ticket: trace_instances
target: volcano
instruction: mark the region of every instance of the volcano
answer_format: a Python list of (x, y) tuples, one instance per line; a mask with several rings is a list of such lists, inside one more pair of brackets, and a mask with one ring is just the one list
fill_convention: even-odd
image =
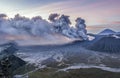
[(104, 37), (102, 38), (89, 46), (88, 48), (92, 50), (102, 52), (115, 53), (120, 53), (120, 38), (110, 37)]
[(106, 29), (97, 34), (101, 35), (105, 35), (116, 34), (116, 32), (110, 29)]

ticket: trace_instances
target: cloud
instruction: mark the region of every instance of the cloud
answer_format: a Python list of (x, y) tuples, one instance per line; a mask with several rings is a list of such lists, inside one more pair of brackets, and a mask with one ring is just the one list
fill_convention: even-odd
[(86, 33), (87, 35), (86, 25), (85, 24), (85, 20), (81, 18), (80, 17), (75, 20), (76, 22), (75, 28), (71, 27), (70, 26), (71, 22), (69, 18), (69, 16), (62, 14), (64, 15), (59, 16), (59, 14), (54, 13), (56, 14), (52, 14), (48, 17), (51, 19), (48, 19), (52, 22), (54, 29), (55, 32), (60, 33), (70, 38), (76, 39), (87, 40), (88, 39)]
[(0, 18), (3, 18), (8, 16), (5, 14), (0, 14)]
[[(109, 18), (112, 17), (113, 19), (115, 19), (115, 20), (120, 20), (120, 19), (116, 19), (115, 15), (118, 15), (118, 17), (120, 17), (119, 13), (120, 14), (120, 8), (119, 8), (120, 6), (119, 3), (120, 3), (120, 0), (115, 0), (113, 1), (113, 0), (92, 0), (91, 2), (90, 0), (60, 0), (58, 1), (58, 0), (50, 0), (49, 2), (48, 0), (45, 1), (38, 1), (39, 0), (31, 1), (29, 2), (31, 6), (32, 5), (32, 7), (29, 6), (29, 7), (27, 6), (27, 8), (25, 8), (24, 3), (28, 3), (28, 0), (22, 0), (22, 3), (20, 3), (21, 2), (15, 1), (16, 3), (13, 4), (13, 2), (8, 4), (8, 5), (6, 6), (6, 3), (4, 3), (4, 6), (1, 0), (1, 5), (0, 6), (2, 7), (0, 9), (1, 9), (1, 12), (4, 12), (7, 13), (8, 15), (12, 17), (14, 14), (19, 13), (28, 17), (31, 17), (35, 15), (40, 15), (46, 19), (48, 18), (49, 15), (48, 14), (50, 14), (50, 13), (56, 13), (56, 12), (61, 14), (67, 14), (67, 15), (70, 15), (72, 17), (70, 18), (73, 24), (72, 25), (74, 25), (75, 22), (74, 21), (79, 16), (81, 16), (83, 18), (87, 20), (86, 22), (87, 25), (98, 25), (98, 24), (103, 24), (103, 23), (106, 24), (106, 22), (102, 22), (101, 20), (107, 21), (106, 20), (112, 20), (107, 18)], [(16, 6), (16, 3), (21, 4), (21, 5), (18, 6), (18, 5)], [(44, 5), (40, 5), (42, 2)], [(35, 4), (33, 4), (33, 2), (35, 2)], [(16, 9), (16, 8), (20, 8), (20, 9)], [(44, 4), (45, 3), (47, 2), (47, 4)], [(9, 0), (6, 1), (9, 2)], [(5, 0), (2, 0), (5, 1)], [(21, 0), (18, 0), (21, 1)], [(38, 3), (36, 4), (36, 3)], [(22, 5), (22, 7), (21, 6)], [(33, 6), (33, 5), (35, 5)], [(32, 3), (32, 4), (31, 3)], [(23, 5), (22, 4), (23, 4)], [(20, 7), (21, 7), (21, 8)], [(91, 18), (92, 18), (92, 19)]]
[[(37, 16), (32, 18), (32, 19), (27, 18), (23, 16), (21, 16), (18, 14), (13, 18), (7, 19), (1, 18), (2, 22), (1, 21), (0, 31), (6, 33), (13, 35), (18, 35), (19, 33), (19, 35), (23, 34), (36, 35), (41, 35), (45, 33), (43, 32), (50, 33), (51, 32), (52, 34), (50, 26), (50, 22), (49, 24), (46, 20), (42, 20), (42, 18)], [(49, 32), (46, 32), (47, 31)]]
[[(20, 13), (30, 16), (37, 15), (41, 15), (47, 19), (49, 13), (57, 13), (55, 12), (62, 14), (66, 14), (71, 16), (72, 23), (74, 23), (75, 17), (76, 19), (79, 15), (80, 16), (88, 21), (86, 23), (89, 25), (103, 24), (104, 23), (100, 21), (102, 20), (106, 21), (107, 20), (111, 20), (107, 18), (111, 17), (116, 18), (113, 16), (118, 15), (120, 14), (119, 3), (120, 1), (118, 0), (95, 0), (91, 1), (85, 0), (68, 0), (64, 1), (54, 2), (43, 6), (32, 8), (29, 10), (25, 10)], [(32, 11), (32, 14), (29, 13)], [(106, 24), (105, 21), (104, 24)], [(110, 5), (111, 4), (113, 5)]]
[(32, 19), (22, 16), (18, 15), (20, 14), (15, 15), (15, 17), (14, 18), (4, 19), (2, 15), (5, 15), (3, 14), (0, 15), (1, 16), (0, 27), (0, 31), (2, 35), (3, 35), (5, 39), (12, 40), (34, 40), (33, 38), (39, 37), (37, 38), (44, 40), (42, 39), (51, 40), (56, 40), (60, 38), (58, 37), (62, 37), (59, 39), (63, 40), (64, 39), (65, 41), (65, 37), (63, 36), (56, 36), (54, 35), (58, 35), (52, 31), (52, 27), (50, 23), (47, 21), (43, 19), (39, 16), (38, 16), (31, 18)]
[[(10, 40), (25, 41), (29, 41), (33, 42), (34, 40), (36, 41), (40, 40), (44, 40), (48, 41), (51, 40), (54, 42), (60, 41), (59, 42), (68, 40), (73, 39), (81, 39), (86, 40), (85, 37), (86, 37), (86, 33), (84, 33), (86, 27), (80, 28), (80, 29), (79, 31), (79, 26), (82, 26), (82, 23), (80, 22), (81, 19), (78, 20), (80, 21), (77, 21), (76, 20), (78, 28), (74, 28), (70, 27), (71, 21), (70, 23), (69, 16), (63, 15), (60, 16), (57, 14), (51, 14), (50, 16), (50, 20), (52, 20), (52, 23), (51, 23), (44, 19), (40, 16), (36, 16), (31, 18), (28, 18), (24, 16), (22, 16), (18, 14), (15, 15), (14, 18), (7, 18), (6, 20), (6, 17), (9, 17), (5, 14), (0, 14), (0, 31), (3, 36), (1, 36), (5, 38), (4, 39)], [(57, 19), (54, 19), (55, 16), (56, 18), (56, 15), (58, 16)], [(60, 32), (55, 32), (57, 31), (62, 31)], [(60, 29), (60, 30), (58, 29), (59, 27)], [(57, 26), (62, 26), (60, 27)]]

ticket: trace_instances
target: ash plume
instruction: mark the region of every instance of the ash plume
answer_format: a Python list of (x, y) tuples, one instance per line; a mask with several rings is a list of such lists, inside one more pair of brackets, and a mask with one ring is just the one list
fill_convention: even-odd
[(74, 39), (87, 40), (87, 36), (86, 34), (87, 32), (85, 28), (86, 28), (85, 22), (86, 21), (81, 18), (77, 18), (76, 20), (76, 24), (75, 27), (70, 27), (71, 21), (70, 23), (69, 16), (65, 15), (61, 15), (61, 17), (59, 14), (55, 13), (56, 14), (50, 14), (49, 19), (51, 22), (48, 21), (44, 19), (40, 16), (36, 16), (32, 18), (31, 19), (24, 16), (22, 16), (18, 14), (15, 15), (14, 18), (10, 18), (5, 14), (0, 14), (0, 33), (3, 34), (19, 36), (22, 35), (29, 36), (40, 37), (44, 39), (44, 38), (49, 39), (57, 40), (58, 39), (62, 39), (62, 37), (65, 38), (65, 37), (70, 39)]
[(76, 21), (75, 29), (74, 27), (70, 27), (71, 21), (70, 23), (69, 16), (65, 15), (58, 16), (60, 15), (58, 14), (52, 14), (49, 16), (49, 20), (51, 21), (54, 28), (54, 31), (58, 33), (60, 33), (70, 38), (72, 38), (86, 40), (88, 39), (87, 34), (86, 36), (87, 32), (85, 22), (85, 20), (81, 18), (77, 18), (75, 21)]

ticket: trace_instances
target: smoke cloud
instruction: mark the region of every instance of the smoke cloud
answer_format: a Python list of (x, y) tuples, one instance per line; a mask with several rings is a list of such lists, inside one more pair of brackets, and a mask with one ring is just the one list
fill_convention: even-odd
[(70, 38), (72, 38), (86, 40), (88, 39), (87, 34), (86, 36), (87, 32), (85, 22), (85, 20), (81, 18), (78, 18), (74, 21), (76, 21), (75, 29), (74, 27), (70, 27), (71, 21), (70, 23), (69, 16), (65, 15), (58, 16), (60, 15), (58, 14), (52, 14), (49, 16), (49, 20), (52, 22), (54, 29), (55, 32), (60, 33)]
[[(30, 18), (25, 17), (18, 14), (13, 17), (15, 18), (10, 18), (5, 14), (0, 14), (0, 34), (10, 35), (6, 37), (8, 38), (12, 36), (11, 35), (15, 37), (16, 38), (20, 38), (17, 36), (22, 36), (22, 38), (25, 38), (27, 40), (28, 37), (31, 38), (33, 37), (38, 39), (39, 36), (42, 39), (55, 40), (57, 41), (59, 39), (66, 39), (71, 38), (85, 40), (87, 39), (86, 31), (85, 27), (86, 29), (85, 21), (83, 19), (79, 18), (76, 21), (76, 27), (74, 28), (70, 27), (71, 21), (70, 23), (69, 16), (63, 15), (60, 16), (59, 14), (52, 14), (49, 16), (49, 20), (52, 22), (49, 22), (41, 17), (42, 16), (36, 16), (30, 19)], [(25, 36), (27, 37), (24, 37)]]

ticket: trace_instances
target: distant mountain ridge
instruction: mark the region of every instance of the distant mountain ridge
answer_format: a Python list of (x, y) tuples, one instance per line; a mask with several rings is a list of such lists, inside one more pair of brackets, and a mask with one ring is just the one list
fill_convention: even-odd
[(110, 29), (106, 29), (97, 34), (101, 35), (105, 35), (116, 34), (116, 32)]

